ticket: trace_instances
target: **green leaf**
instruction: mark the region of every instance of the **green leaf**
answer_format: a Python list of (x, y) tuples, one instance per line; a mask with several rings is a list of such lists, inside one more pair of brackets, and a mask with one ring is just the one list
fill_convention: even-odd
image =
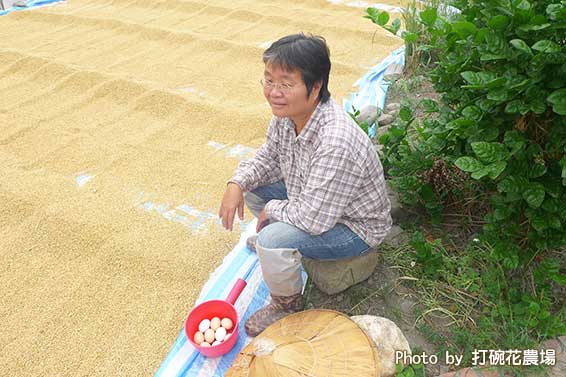
[(393, 34), (397, 35), (397, 33), (399, 30), (401, 26), (401, 20), (398, 18), (397, 18), (391, 23), (391, 27), (387, 30), (390, 30)]
[[(493, 141), (497, 139), (499, 135), (499, 129), (495, 127), (489, 127), (491, 128), (484, 129), (480, 134), (481, 138), (477, 140), (479, 141)], [(471, 139), (470, 142), (472, 142)]]
[(523, 10), (530, 10), (531, 8), (531, 4), (526, 0), (518, 0), (520, 1), (515, 1), (516, 4), (514, 4), (516, 8), (516, 9)]
[(566, 5), (563, 1), (562, 4), (550, 4), (546, 9), (546, 11), (550, 19), (555, 21), (562, 20), (566, 20)]
[(507, 103), (505, 110), (506, 113), (515, 114), (521, 114), (523, 115), (530, 111), (530, 108), (531, 107), (519, 100), (514, 100), (512, 101)]
[(475, 142), (470, 144), (474, 152), (480, 159), (482, 161), (489, 164), (498, 161), (504, 160), (508, 158), (508, 152), (506, 148), (503, 144), (494, 142)]
[(463, 118), (458, 118), (454, 120), (447, 123), (446, 126), (447, 129), (454, 129), (458, 130), (460, 129), (464, 129), (474, 124), (474, 121), (469, 119)]
[[(478, 72), (469, 71), (465, 71), (460, 73), (461, 75), (469, 84), (474, 85), (479, 85), (483, 84), (487, 81), (486, 80), (481, 77)], [(488, 82), (490, 78), (491, 79), (495, 78), (494, 74), (487, 80)]]
[(503, 59), (507, 58), (507, 55), (505, 54), (495, 54), (485, 53), (480, 56), (480, 61), (490, 61)]
[(399, 116), (403, 121), (408, 122), (412, 119), (413, 115), (412, 110), (409, 108), (405, 106), (401, 108), (399, 112)]
[(381, 11), (379, 14), (377, 19), (378, 25), (382, 26), (386, 25), (389, 21), (390, 17), (387, 11)]
[(536, 208), (540, 207), (545, 197), (545, 191), (544, 186), (540, 183), (536, 182), (532, 182), (524, 192), (523, 190), (522, 197), (531, 207)]
[(547, 97), (547, 101), (553, 106), (553, 111), (560, 115), (566, 115), (566, 88), (562, 88), (553, 92)]
[(490, 169), (489, 175), (488, 173), (489, 177), (490, 178), (494, 180), (504, 171), (507, 166), (507, 162), (503, 161), (499, 161), (492, 164), (488, 165), (489, 171)]
[(530, 314), (535, 315), (540, 311), (540, 305), (535, 302), (530, 302), (528, 309)]
[(560, 52), (560, 46), (556, 43), (552, 41), (548, 40), (540, 40), (533, 45), (532, 48), (534, 50), (545, 53), (551, 53)]
[(558, 216), (550, 214), (547, 214), (546, 217), (547, 226), (550, 228), (552, 228), (558, 230), (562, 230), (562, 227), (561, 222)]
[(422, 103), (424, 110), (424, 112), (429, 113), (434, 113), (439, 111), (439, 108), (437, 102), (433, 100), (429, 99), (425, 99), (420, 103)]
[(494, 210), (494, 215), (497, 220), (503, 220), (511, 216), (512, 212), (509, 206), (500, 208)]
[(487, 99), (488, 98), (480, 98), (476, 103), (480, 110), (486, 113), (487, 113), (493, 110), (494, 105), (495, 107), (495, 102)]
[(365, 14), (364, 18), (370, 19), (373, 23), (378, 24), (377, 20), (380, 12), (378, 9), (371, 7), (366, 9), (366, 16)]
[(404, 39), (406, 43), (415, 43), (418, 39), (418, 34), (413, 33), (411, 32), (405, 31), (404, 33), (403, 31), (402, 38)]
[(530, 23), (532, 24), (523, 25), (519, 26), (518, 29), (524, 31), (528, 32), (531, 31), (536, 31), (543, 30), (551, 26), (551, 24), (549, 23), (542, 24), (538, 24)]
[(507, 100), (508, 98), (508, 94), (509, 94), (506, 88), (498, 88), (494, 90), (490, 90), (487, 95), (487, 98), (494, 101), (498, 102), (502, 102)]
[(472, 71), (466, 71), (461, 73), (461, 76), (471, 85), (463, 85), (462, 88), (479, 89), (491, 88), (495, 88), (500, 86), (505, 83), (506, 79), (502, 77), (498, 77), (495, 73), (487, 71), (474, 72)]
[(563, 156), (559, 162), (560, 166), (562, 167), (561, 178), (566, 178), (566, 155), (564, 156)]
[(524, 191), (528, 185), (528, 181), (526, 178), (517, 176), (509, 176), (504, 179), (498, 184), (498, 191), (513, 194), (520, 193)]
[(514, 155), (516, 153), (525, 146), (525, 141), (526, 141), (523, 135), (522, 135), (517, 131), (507, 131), (505, 134), (504, 138), (504, 142), (507, 147), (511, 149), (510, 151), (510, 155)]
[(473, 35), (477, 32), (477, 28), (476, 25), (470, 22), (466, 21), (458, 21), (453, 23), (453, 27), (454, 31), (458, 33), (462, 38), (466, 38), (468, 36)]
[(382, 27), (397, 37), (400, 26), (400, 22), (396, 22), (400, 20), (399, 19), (395, 19), (391, 24), (392, 25), (386, 25)]
[(541, 233), (548, 227), (547, 224), (545, 217), (537, 215), (531, 220), (531, 224), (535, 230)]
[(545, 165), (537, 163), (535, 163), (531, 165), (531, 169), (528, 170), (527, 175), (528, 178), (537, 178), (542, 176), (546, 173), (547, 169)]
[(465, 107), (462, 111), (462, 114), (465, 118), (475, 120), (477, 121), (481, 119), (483, 115), (482, 111), (476, 106), (474, 105), (473, 105)]
[(431, 149), (429, 149), (432, 153), (437, 152), (441, 150), (445, 147), (446, 143), (446, 139), (435, 135), (426, 140), (426, 145)]
[(477, 45), (482, 44), (488, 34), (489, 33), (493, 32), (487, 28), (479, 28), (475, 35), (473, 39), (474, 43), (479, 44)]
[(516, 82), (511, 85), (508, 86), (508, 89), (513, 90), (520, 90), (524, 89), (525, 86), (530, 83), (530, 80), (526, 79), (525, 80), (519, 81)]
[(422, 22), (424, 24), (428, 26), (433, 26), (436, 21), (437, 17), (437, 9), (435, 8), (427, 8), (426, 10), (422, 11), (419, 15)]
[(547, 107), (547, 106), (544, 102), (544, 101), (539, 98), (535, 98), (530, 104), (530, 109), (536, 114), (542, 114), (546, 111)]
[(506, 16), (502, 15), (498, 15), (491, 18), (488, 23), (488, 26), (496, 30), (504, 30), (509, 24), (509, 18)]
[(523, 40), (519, 39), (514, 39), (510, 41), (510, 44), (515, 48), (527, 54), (532, 55), (532, 52), (530, 48)]
[(478, 180), (486, 176), (490, 173), (490, 168), (488, 167), (484, 167), (472, 173), (471, 176), (474, 179)]
[(484, 165), (476, 159), (473, 157), (465, 156), (459, 158), (455, 161), (455, 165), (460, 169), (463, 171), (468, 172), (474, 172), (484, 168)]
[[(542, 183), (544, 184), (545, 188), (547, 194), (554, 198), (553, 200), (561, 197), (563, 190), (560, 178), (558, 177), (553, 177), (545, 176)], [(566, 207), (564, 211), (566, 215)]]

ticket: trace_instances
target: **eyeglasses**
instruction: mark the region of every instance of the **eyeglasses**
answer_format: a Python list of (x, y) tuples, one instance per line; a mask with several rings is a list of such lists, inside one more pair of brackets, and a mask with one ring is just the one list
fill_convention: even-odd
[(271, 90), (275, 88), (276, 89), (284, 93), (286, 93), (290, 92), (297, 87), (301, 85), (299, 84), (275, 83), (267, 80), (261, 79), (260, 82), (264, 89)]

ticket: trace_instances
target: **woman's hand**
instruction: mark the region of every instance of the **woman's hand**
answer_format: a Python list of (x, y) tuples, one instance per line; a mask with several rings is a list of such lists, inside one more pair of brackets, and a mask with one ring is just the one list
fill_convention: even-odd
[(238, 212), (238, 216), (241, 221), (244, 217), (244, 201), (242, 189), (238, 185), (234, 183), (230, 182), (227, 186), (221, 204), (218, 215), (222, 220), (222, 224), (225, 229), (232, 231), (233, 229), (233, 224), (236, 211)]
[(270, 223), (269, 219), (266, 214), (265, 209), (263, 209), (260, 214), (257, 222), (256, 231), (258, 233), (266, 226)]

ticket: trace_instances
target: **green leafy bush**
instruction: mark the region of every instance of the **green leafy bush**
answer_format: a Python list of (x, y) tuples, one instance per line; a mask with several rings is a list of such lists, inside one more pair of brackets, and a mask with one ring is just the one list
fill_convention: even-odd
[[(506, 310), (522, 320), (521, 325), (542, 337), (555, 335), (564, 330), (549, 313), (555, 301), (550, 293), (551, 283), (566, 285), (564, 257), (548, 250), (563, 250), (566, 246), (566, 1), (493, 0), (472, 2), (457, 0), (452, 5), (461, 11), (458, 16), (445, 17), (434, 6), (419, 12), (419, 20), (427, 36), (407, 32), (402, 34), (407, 44), (423, 43), (417, 47), (435, 58), (429, 75), (435, 89), (441, 96), (440, 101), (424, 100), (412, 109), (421, 111), (425, 115), (416, 123), (409, 108), (380, 140), (384, 147), (384, 166), (404, 201), (411, 204), (422, 204), (437, 216), (456, 192), (468, 191), (480, 201), (486, 213), (482, 239), (491, 245), (493, 257), (510, 283), (494, 293), (510, 306), (494, 308), (490, 315), (493, 320), (510, 316)], [(385, 12), (368, 9), (366, 18), (396, 34), (400, 26), (400, 20), (390, 21)], [(455, 178), (452, 187), (441, 191), (430, 177), (437, 165)], [(420, 256), (426, 258), (432, 255), (421, 241)], [(461, 180), (454, 169), (467, 176)], [(525, 287), (525, 276), (533, 277)]]
[[(487, 219), (486, 231), (511, 240), (520, 245), (537, 249), (556, 248), (566, 245), (566, 93), (566, 2), (539, 1), (531, 3), (526, 0), (515, 0), (509, 3), (498, 1), (456, 2), (455, 6), (461, 10), (461, 16), (452, 22), (437, 15), (435, 8), (428, 8), (420, 13), (421, 21), (430, 36), (430, 43), (426, 48), (434, 51), (438, 59), (431, 75), (435, 88), (443, 96), (440, 104), (430, 100), (426, 105), (427, 110), (438, 114), (438, 118), (422, 123), (412, 147), (406, 131), (392, 128), (390, 138), (399, 138), (394, 157), (404, 161), (417, 156), (420, 161), (432, 161), (433, 155), (454, 164), (484, 186), (484, 190), (491, 192), (490, 203), (493, 209)], [(405, 162), (393, 163), (392, 174), (405, 175), (415, 173), (411, 168), (422, 169), (425, 162), (407, 166)], [(389, 17), (383, 17), (384, 12), (369, 10), (368, 16), (380, 25)], [(392, 26), (382, 25), (388, 29), (397, 28), (394, 20)]]

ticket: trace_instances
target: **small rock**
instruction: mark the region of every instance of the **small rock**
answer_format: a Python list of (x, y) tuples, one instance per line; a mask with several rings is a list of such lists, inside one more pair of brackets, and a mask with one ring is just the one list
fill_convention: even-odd
[(394, 116), (390, 114), (386, 114), (384, 113), (379, 116), (377, 120), (379, 127), (389, 125), (394, 122)]
[(387, 182), (387, 187), (388, 195), (391, 205), (391, 215), (394, 224), (398, 224), (409, 218), (412, 215), (405, 209), (403, 207), (399, 200), (397, 192), (392, 188), (389, 182)]
[(559, 338), (555, 339), (548, 340), (542, 343), (539, 348), (542, 350), (555, 349), (555, 365), (551, 366), (547, 371), (549, 377), (561, 377), (566, 376), (566, 336), (560, 336)]
[(359, 316), (352, 316), (351, 319), (358, 324), (373, 341), (376, 347), (381, 360), (382, 366), (381, 376), (384, 377), (394, 376), (396, 374), (395, 351), (405, 351), (410, 356), (411, 350), (407, 340), (398, 326), (389, 319), (381, 317), (369, 315), (361, 315)]
[(390, 103), (386, 105), (385, 110), (387, 113), (391, 113), (391, 114), (395, 113), (395, 114), (399, 112), (401, 107), (401, 104), (399, 103)]
[(395, 64), (390, 64), (386, 69), (384, 73), (384, 80), (389, 81), (397, 81), (401, 76), (403, 72), (404, 67), (403, 65), (394, 63)]
[(384, 134), (389, 130), (390, 126), (391, 125), (382, 126), (384, 125), (380, 126), (379, 126), (377, 130), (377, 134), (378, 138)]
[(382, 112), (380, 110), (377, 106), (369, 105), (360, 110), (360, 114), (356, 117), (359, 123), (365, 122), (369, 125), (373, 124), (378, 115)]
[(386, 244), (394, 248), (397, 248), (404, 245), (404, 244), (408, 243), (408, 237), (406, 233), (397, 225), (393, 225), (383, 241)]
[(17, 1), (13, 3), (13, 6), (20, 7), (27, 7), (27, 2), (25, 1)]

